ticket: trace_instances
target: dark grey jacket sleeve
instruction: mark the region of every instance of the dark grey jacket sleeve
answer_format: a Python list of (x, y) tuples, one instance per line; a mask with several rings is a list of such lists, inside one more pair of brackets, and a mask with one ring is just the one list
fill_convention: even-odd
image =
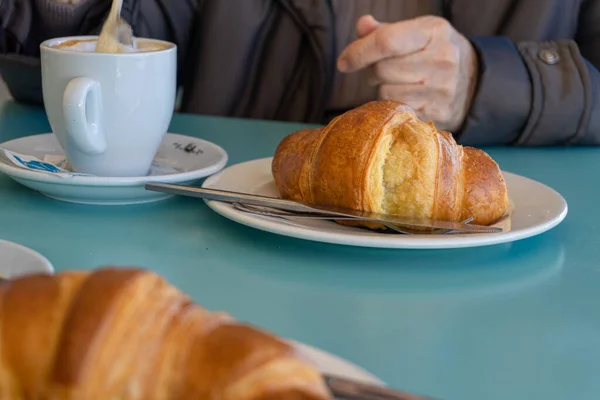
[(579, 32), (575, 40), (563, 40), (544, 42), (528, 42), (514, 43), (503, 37), (482, 37), (470, 38), (479, 56), (480, 64), (480, 74), (478, 87), (468, 117), (457, 137), (460, 143), (477, 146), (507, 144), (541, 146), (552, 145), (600, 145), (600, 28), (600, 1), (589, 2), (596, 9), (582, 9)]
[[(50, 38), (76, 35), (97, 34), (100, 30), (111, 4), (111, 0), (80, 0), (74, 4), (57, 0), (0, 0), (0, 72), (14, 98), (25, 102), (42, 103), (41, 76), (39, 60), (39, 43)], [(171, 41), (178, 45), (179, 66), (183, 66), (196, 7), (198, 0), (123, 0), (122, 17), (132, 25), (135, 36), (148, 37)]]

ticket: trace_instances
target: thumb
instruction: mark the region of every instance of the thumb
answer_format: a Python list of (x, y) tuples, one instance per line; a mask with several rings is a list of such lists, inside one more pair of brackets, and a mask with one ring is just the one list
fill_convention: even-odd
[(380, 24), (373, 16), (369, 15), (364, 15), (358, 19), (356, 26), (356, 30), (358, 38), (361, 38), (366, 36), (373, 32)]
[[(360, 17), (357, 22), (356, 28), (358, 39), (361, 39), (369, 35), (377, 29), (381, 24), (371, 15), (367, 14)], [(345, 71), (347, 67), (347, 62), (346, 62), (340, 58), (337, 63), (338, 69), (341, 71)]]

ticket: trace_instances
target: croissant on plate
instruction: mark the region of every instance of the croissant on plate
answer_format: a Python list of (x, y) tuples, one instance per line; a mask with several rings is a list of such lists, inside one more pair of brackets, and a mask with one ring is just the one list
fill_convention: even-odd
[(209, 312), (191, 302), (189, 298), (155, 274), (141, 269), (131, 268), (105, 268), (90, 272), (67, 272), (54, 275), (31, 275), (0, 285), (0, 400), (56, 399), (99, 400), (113, 399), (132, 400), (192, 399), (213, 400), (319, 400), (331, 399), (320, 374), (287, 343), (266, 332), (238, 323), (226, 314)]
[[(475, 224), (489, 225), (502, 217), (508, 209), (509, 203), (506, 185), (499, 167), (495, 161), (482, 150), (458, 145), (450, 133), (437, 130), (433, 124), (421, 122), (410, 108), (394, 101), (374, 101), (349, 111), (335, 118), (327, 125), (318, 129), (305, 129), (287, 136), (278, 146), (272, 164), (272, 171), (277, 188), (283, 198), (316, 204), (410, 217), (420, 217), (459, 222), (472, 217)], [(367, 223), (366, 227), (378, 227)]]

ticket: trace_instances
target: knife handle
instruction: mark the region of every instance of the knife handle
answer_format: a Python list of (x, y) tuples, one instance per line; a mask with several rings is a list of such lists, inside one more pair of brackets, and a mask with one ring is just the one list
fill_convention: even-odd
[(326, 383), (330, 391), (337, 399), (344, 400), (434, 400), (434, 399), (413, 394), (402, 392), (384, 387), (365, 384), (346, 379), (328, 375), (323, 375)]

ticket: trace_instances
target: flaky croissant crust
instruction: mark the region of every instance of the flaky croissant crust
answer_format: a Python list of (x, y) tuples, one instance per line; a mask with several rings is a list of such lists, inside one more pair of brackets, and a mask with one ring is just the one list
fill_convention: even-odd
[(489, 225), (504, 215), (509, 205), (507, 188), (499, 166), (490, 156), (481, 150), (458, 145), (450, 133), (437, 130), (433, 124), (420, 121), (411, 109), (400, 103), (392, 101), (374, 101), (349, 111), (337, 117), (324, 127), (316, 129), (305, 129), (287, 136), (277, 147), (272, 165), (272, 171), (277, 188), (283, 198), (316, 204), (406, 216), (433, 218), (438, 220), (457, 221), (473, 218), (473, 223)]
[(136, 268), (105, 268), (90, 272), (65, 272), (54, 276), (34, 275), (14, 280), (0, 286), (0, 400), (109, 399), (139, 400), (166, 399), (249, 400), (320, 400), (331, 399), (319, 373), (296, 353), (293, 347), (272, 335), (247, 325), (239, 324), (225, 313), (212, 313), (191, 302), (189, 298), (154, 273)]

